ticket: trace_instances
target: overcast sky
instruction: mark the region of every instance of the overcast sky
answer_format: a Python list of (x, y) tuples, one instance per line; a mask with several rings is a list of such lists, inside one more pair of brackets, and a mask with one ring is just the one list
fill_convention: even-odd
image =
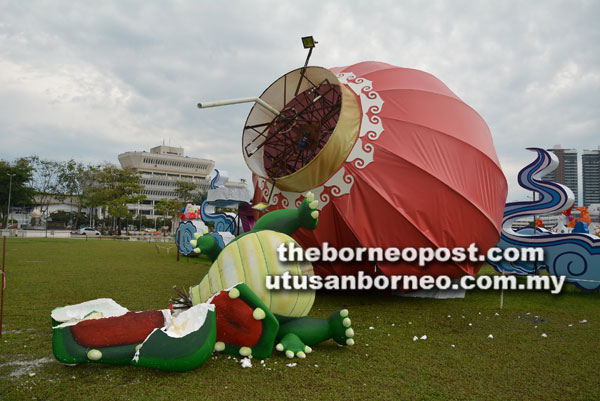
[(583, 150), (600, 146), (600, 1), (252, 1), (237, 2), (195, 1), (0, 1), (0, 159), (9, 160), (34, 154), (46, 159), (61, 160), (72, 159), (92, 163), (107, 161), (118, 163), (117, 155), (126, 151), (147, 150), (162, 143), (185, 147), (186, 155), (214, 159), (217, 167), (228, 170), (232, 179), (251, 177), (241, 154), (241, 132), (250, 104), (203, 110), (195, 108), (199, 101), (259, 95), (269, 84), (283, 74), (302, 65), (306, 55), (299, 38), (312, 34), (318, 42), (310, 64), (331, 67), (373, 60), (427, 71), (442, 80), (450, 89), (481, 114), (491, 129), (498, 156), (510, 186), (509, 201), (524, 196), (516, 184), (516, 173), (534, 157), (524, 147), (551, 147), (556, 144)]

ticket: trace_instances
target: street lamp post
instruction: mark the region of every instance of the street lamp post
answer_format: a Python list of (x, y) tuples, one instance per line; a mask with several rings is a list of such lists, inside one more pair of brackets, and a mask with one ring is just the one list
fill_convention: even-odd
[(139, 200), (137, 205), (138, 207), (139, 226), (139, 231), (141, 235), (141, 230), (142, 216), (140, 207), (140, 203)]
[[(9, 183), (9, 187), (8, 206), (7, 214), (9, 222), (10, 221), (12, 221), (10, 205), (11, 200), (12, 184), (12, 177), (13, 177), (17, 174), (8, 174), (7, 172), (7, 174), (10, 178)], [(7, 226), (8, 228), (8, 224), (7, 222)]]

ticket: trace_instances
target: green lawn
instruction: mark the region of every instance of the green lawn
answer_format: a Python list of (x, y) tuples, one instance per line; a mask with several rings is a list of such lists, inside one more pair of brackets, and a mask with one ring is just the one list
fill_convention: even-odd
[[(242, 369), (239, 359), (224, 355), (215, 356), (195, 371), (184, 373), (169, 373), (142, 368), (89, 364), (72, 367), (60, 365), (52, 356), (50, 312), (53, 308), (101, 297), (110, 297), (131, 310), (166, 308), (174, 285), (183, 288), (198, 283), (209, 265), (205, 258), (175, 260), (175, 254), (157, 253), (154, 243), (141, 242), (17, 239), (7, 241), (7, 286), (5, 297), (3, 336), (0, 340), (0, 400), (119, 400), (184, 400), (407, 399), (477, 400), (492, 399), (600, 399), (600, 295), (584, 293), (571, 287), (558, 296), (540, 292), (506, 292), (504, 298), (504, 309), (499, 311), (499, 293), (492, 291), (471, 291), (464, 299), (444, 300), (403, 298), (364, 294), (318, 293), (311, 316), (326, 317), (334, 309), (349, 308), (356, 336), (356, 346), (343, 348), (330, 341), (317, 346), (307, 359), (290, 361), (277, 352), (262, 363), (254, 358), (252, 369)], [(427, 340), (413, 341), (413, 337), (427, 335)]]

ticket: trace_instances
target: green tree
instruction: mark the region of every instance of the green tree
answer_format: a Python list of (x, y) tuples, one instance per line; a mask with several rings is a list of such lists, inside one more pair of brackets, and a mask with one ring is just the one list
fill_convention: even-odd
[(94, 173), (94, 184), (88, 189), (87, 194), (92, 203), (103, 207), (108, 214), (116, 219), (118, 235), (121, 235), (121, 223), (123, 218), (132, 217), (126, 204), (141, 202), (147, 197), (140, 193), (144, 186), (140, 183), (140, 175), (131, 168), (121, 169), (111, 164), (107, 163)]
[(48, 208), (51, 201), (59, 192), (59, 176), (63, 167), (61, 163), (49, 160), (46, 160), (34, 155), (25, 158), (33, 169), (32, 173), (31, 186), (35, 192), (35, 203), (40, 204), (40, 211), (43, 215), (47, 214)]
[(71, 204), (75, 203), (77, 206), (77, 213), (75, 219), (71, 217), (74, 227), (79, 227), (79, 223), (82, 215), (82, 208), (91, 205), (92, 201), (86, 197), (88, 190), (93, 186), (97, 169), (96, 167), (89, 165), (85, 165), (72, 159), (67, 162), (62, 164), (58, 178), (58, 190), (59, 196), (63, 199), (69, 198)]
[(182, 202), (176, 199), (169, 199), (163, 198), (158, 202), (157, 202), (154, 208), (155, 212), (166, 217), (171, 217), (171, 232), (175, 233), (175, 226), (179, 219), (179, 215), (183, 206)]
[(35, 191), (27, 184), (31, 181), (33, 174), (33, 169), (27, 159), (21, 158), (11, 164), (0, 159), (0, 220), (3, 228), (7, 228), (8, 210), (8, 200), (10, 191), (10, 201), (11, 207), (14, 205), (26, 205), (32, 203)]
[(194, 193), (197, 189), (197, 185), (190, 181), (180, 180), (176, 180), (176, 186), (174, 190), (175, 194), (176, 194), (178, 199), (185, 203), (191, 202), (193, 197)]
[[(71, 221), (72, 221), (72, 213), (64, 211), (57, 211), (50, 214), (50, 216), (53, 222), (58, 222), (65, 223), (65, 225)], [(80, 217), (79, 222), (83, 224), (88, 224), (89, 220), (89, 218), (84, 214), (83, 213)]]
[(207, 199), (207, 195), (208, 195), (206, 191), (201, 191), (193, 194), (191, 203), (195, 205), (202, 205), (203, 201)]

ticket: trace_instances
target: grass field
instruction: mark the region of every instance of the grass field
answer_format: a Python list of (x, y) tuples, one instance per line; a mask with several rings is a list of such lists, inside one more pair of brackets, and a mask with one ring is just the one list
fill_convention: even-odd
[[(203, 258), (175, 260), (174, 253), (157, 252), (154, 244), (140, 242), (16, 239), (7, 240), (7, 286), (5, 295), (3, 335), (0, 341), (0, 400), (230, 400), (363, 399), (394, 400), (440, 399), (444, 400), (531, 399), (600, 400), (600, 295), (584, 293), (570, 287), (557, 296), (539, 292), (505, 292), (503, 310), (499, 310), (499, 293), (492, 291), (470, 291), (464, 299), (441, 300), (389, 297), (365, 294), (360, 296), (336, 293), (318, 293), (311, 315), (324, 318), (334, 309), (349, 308), (356, 336), (356, 346), (343, 348), (330, 341), (315, 347), (307, 359), (290, 361), (277, 352), (263, 362), (253, 360), (253, 368), (243, 369), (238, 358), (216, 354), (200, 368), (186, 373), (170, 373), (141, 368), (88, 364), (71, 367), (56, 362), (52, 356), (50, 311), (55, 307), (107, 296), (131, 310), (160, 309), (167, 306), (174, 285), (182, 288), (198, 283), (208, 267), (208, 260)], [(427, 335), (427, 340), (413, 341), (413, 337)]]

